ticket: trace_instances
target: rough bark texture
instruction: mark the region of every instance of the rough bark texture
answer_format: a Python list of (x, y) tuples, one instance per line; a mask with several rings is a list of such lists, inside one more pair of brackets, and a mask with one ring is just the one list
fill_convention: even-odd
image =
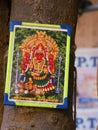
[(5, 3), (5, 2), (1, 0), (0, 3), (0, 127), (1, 125), (3, 113), (3, 107), (4, 109), (3, 104), (3, 100), (4, 86), (5, 82), (4, 69), (3, 70), (4, 65), (4, 61), (3, 58), (5, 57), (3, 57), (6, 50), (7, 45), (7, 41), (8, 27), (9, 23), (8, 25), (9, 17), (8, 18), (9, 14), (8, 2)]
[(72, 26), (72, 31), (71, 50), (71, 55), (70, 68), (69, 87), (69, 96), (68, 94), (69, 100), (69, 106), (67, 110), (58, 110), (52, 109), (38, 108), (34, 108), (10, 106), (4, 106), (3, 122), (2, 123), (1, 130), (75, 130), (75, 120), (73, 120), (73, 115), (72, 108), (73, 102), (73, 98), (74, 74), (74, 56), (75, 46), (74, 42), (76, 23), (77, 18), (78, 0), (12, 0), (11, 11), (11, 20), (17, 20), (26, 21), (43, 23), (62, 24), (67, 24)]

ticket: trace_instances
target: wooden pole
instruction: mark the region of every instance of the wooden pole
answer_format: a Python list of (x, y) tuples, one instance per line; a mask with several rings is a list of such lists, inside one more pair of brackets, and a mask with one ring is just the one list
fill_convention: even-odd
[(8, 0), (6, 3), (4, 0), (0, 0), (0, 127), (1, 125), (3, 113), (3, 107), (4, 109), (3, 102), (3, 96), (4, 90), (5, 78), (4, 73), (5, 75), (4, 70), (4, 57), (5, 51), (8, 45), (7, 42), (8, 29), (9, 23), (9, 4)]
[(73, 109), (72, 111), (73, 103), (73, 97), (74, 73), (74, 63), (75, 55), (74, 57), (75, 46), (74, 42), (76, 25), (77, 19), (78, 4), (78, 0), (31, 0), (12, 0), (11, 7), (11, 14), (10, 19), (13, 20), (19, 20), (27, 22), (47, 23), (58, 24), (67, 24), (72, 26), (72, 30), (71, 49), (71, 56), (70, 67), (69, 86), (69, 91), (68, 95), (69, 99), (69, 106), (67, 110), (59, 110), (53, 109), (37, 108), (21, 107), (11, 106), (4, 106), (3, 122), (2, 123), (1, 130), (33, 130), (31, 129), (38, 130), (75, 130), (75, 122), (73, 119)]

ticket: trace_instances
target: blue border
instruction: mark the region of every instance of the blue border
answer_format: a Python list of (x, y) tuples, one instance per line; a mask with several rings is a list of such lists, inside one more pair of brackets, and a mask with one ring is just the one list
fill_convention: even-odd
[(94, 102), (98, 102), (98, 98), (79, 98), (79, 102), (81, 103)]
[(10, 24), (10, 31), (13, 31), (14, 29), (14, 25), (21, 25), (22, 23), (22, 21), (11, 21)]
[(8, 98), (8, 94), (5, 93), (4, 96), (4, 105), (8, 105), (15, 106), (15, 102), (13, 101), (9, 101)]
[(58, 106), (55, 108), (59, 109), (57, 108), (61, 109), (65, 109), (68, 108), (68, 98), (64, 98), (64, 102), (63, 105), (56, 105)]
[(70, 37), (71, 36), (72, 28), (70, 25), (65, 25), (61, 24), (60, 27), (63, 29), (67, 29), (67, 33)]

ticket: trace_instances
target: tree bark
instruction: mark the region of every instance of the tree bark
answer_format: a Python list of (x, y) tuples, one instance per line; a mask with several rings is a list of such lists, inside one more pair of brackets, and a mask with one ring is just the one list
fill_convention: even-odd
[(8, 3), (9, 5), (8, 1), (6, 2), (3, 1), (5, 0), (0, 0), (0, 127), (1, 125), (3, 113), (3, 108), (4, 108), (3, 104), (3, 100), (4, 86), (5, 82), (4, 84), (5, 80), (4, 69), (4, 56), (6, 49), (8, 45), (7, 42), (8, 42), (7, 38), (8, 32), (9, 18), (9, 7)]
[(48, 130), (75, 130), (75, 120), (73, 120), (73, 109), (72, 111), (73, 104), (73, 100), (74, 88), (73, 90), (74, 82), (74, 63), (75, 55), (74, 57), (75, 46), (74, 41), (75, 33), (77, 18), (78, 4), (78, 0), (12, 0), (11, 7), (11, 14), (10, 19), (13, 20), (17, 20), (42, 23), (63, 24), (71, 25), (72, 26), (72, 30), (71, 49), (71, 54), (70, 67), (69, 84), (69, 88), (68, 96), (69, 100), (68, 109), (64, 110), (39, 108), (19, 107), (15, 106), (4, 106), (3, 122), (2, 123), (1, 130)]

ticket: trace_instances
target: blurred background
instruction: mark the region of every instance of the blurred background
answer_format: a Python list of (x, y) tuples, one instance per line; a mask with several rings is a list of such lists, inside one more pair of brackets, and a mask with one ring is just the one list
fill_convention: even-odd
[(98, 124), (98, 0), (83, 0), (80, 2), (79, 9), (79, 13), (76, 32), (76, 37), (75, 41), (77, 46), (76, 53), (76, 60), (75, 64), (77, 68), (77, 98), (76, 96), (77, 105), (76, 103), (77, 108), (77, 112), (76, 129), (79, 130), (97, 130)]

